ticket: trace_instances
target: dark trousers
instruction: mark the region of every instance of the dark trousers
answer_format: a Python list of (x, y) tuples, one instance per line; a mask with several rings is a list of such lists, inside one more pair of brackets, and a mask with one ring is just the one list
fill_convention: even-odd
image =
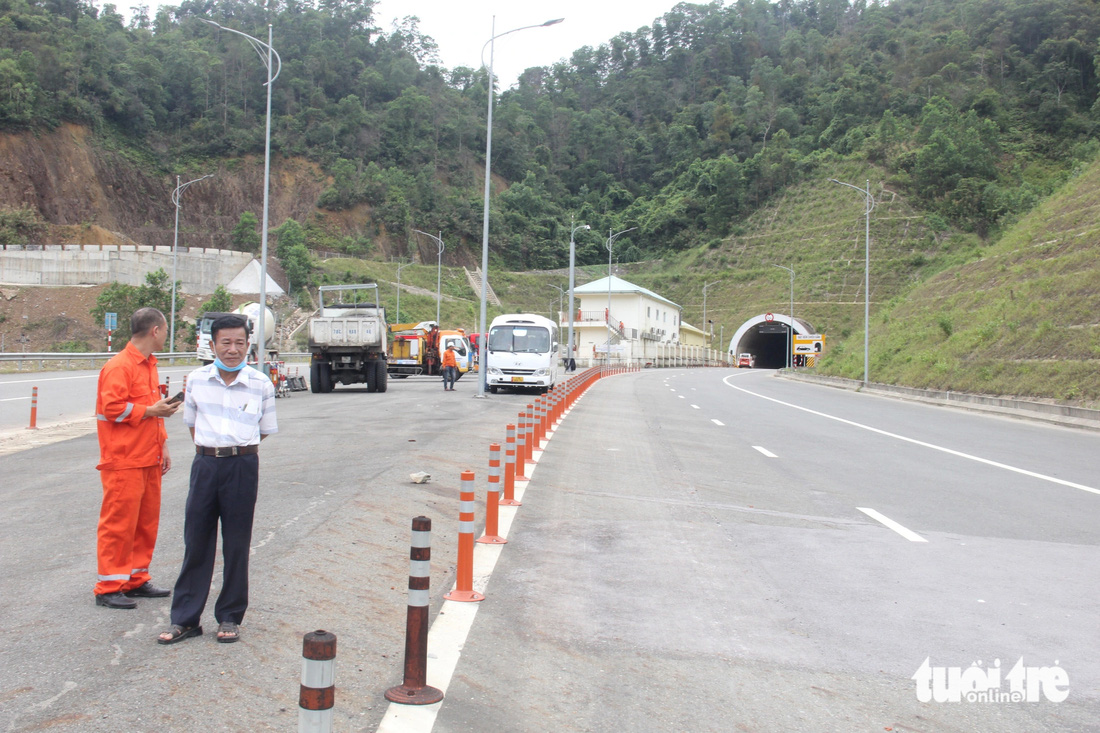
[(453, 388), (457, 378), (457, 368), (452, 366), (443, 367), (443, 379), (444, 389), (448, 389)]
[(185, 556), (173, 594), (171, 623), (189, 627), (198, 625), (210, 591), (216, 557), (218, 524), (220, 519), (223, 545), (223, 583), (214, 608), (216, 621), (242, 623), (248, 603), (248, 568), (254, 511), (258, 488), (258, 454), (229, 457), (196, 456), (192, 463), (189, 494), (186, 501), (184, 534)]

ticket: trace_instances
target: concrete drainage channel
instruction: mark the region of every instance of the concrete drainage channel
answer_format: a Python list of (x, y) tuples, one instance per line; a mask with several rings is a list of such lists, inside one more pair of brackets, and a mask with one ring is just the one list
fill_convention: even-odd
[(915, 401), (1050, 423), (1065, 426), (1100, 431), (1100, 410), (1071, 406), (968, 393), (922, 389), (891, 385), (870, 383), (865, 389), (861, 380), (815, 375), (807, 373), (779, 370), (776, 375), (787, 379)]

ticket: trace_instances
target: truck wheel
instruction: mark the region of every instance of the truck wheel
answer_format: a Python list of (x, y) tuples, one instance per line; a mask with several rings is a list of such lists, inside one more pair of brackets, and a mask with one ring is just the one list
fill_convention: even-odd
[(320, 363), (316, 361), (312, 361), (310, 368), (310, 391), (313, 393), (320, 393), (322, 392), (320, 376)]
[(383, 393), (387, 391), (388, 381), (388, 374), (386, 362), (382, 361), (375, 362), (376, 373), (375, 371), (376, 392)]
[(377, 375), (376, 366), (377, 362), (369, 361), (364, 363), (364, 376), (368, 393), (373, 393), (377, 391)]
[(311, 367), (311, 380), (314, 375), (314, 369), (316, 369), (316, 391), (323, 393), (328, 393), (332, 391), (334, 387), (331, 376), (331, 364), (323, 362), (315, 362)]
[(498, 392), (498, 387), (496, 386), (490, 386), (490, 393), (493, 394), (497, 394)]

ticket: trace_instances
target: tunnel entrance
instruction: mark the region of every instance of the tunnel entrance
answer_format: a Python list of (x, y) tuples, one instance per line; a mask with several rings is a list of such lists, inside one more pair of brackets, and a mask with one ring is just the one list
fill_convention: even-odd
[(814, 334), (812, 326), (807, 322), (781, 314), (762, 314), (744, 322), (730, 341), (728, 349), (734, 360), (739, 354), (748, 353), (754, 356), (756, 368), (780, 369), (788, 364), (787, 350), (789, 333), (792, 329), (794, 334)]

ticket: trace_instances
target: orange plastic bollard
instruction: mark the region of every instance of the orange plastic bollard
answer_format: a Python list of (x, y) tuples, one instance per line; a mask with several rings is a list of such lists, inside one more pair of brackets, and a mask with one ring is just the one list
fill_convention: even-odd
[(507, 427), (505, 453), (504, 496), (499, 503), (503, 506), (520, 506), (521, 502), (514, 499), (514, 491), (516, 472), (516, 426), (510, 423)]
[(475, 541), (479, 543), (490, 544), (503, 544), (508, 541), (499, 535), (500, 475), (500, 454), (501, 446), (494, 442), (490, 447), (490, 454), (486, 504), (486, 522), (484, 535)]
[(427, 647), (429, 627), (430, 549), (431, 518), (421, 516), (412, 519), (412, 537), (410, 555), (410, 566), (405, 657), (404, 666), (404, 681), (402, 685), (393, 687), (386, 691), (385, 698), (392, 702), (419, 705), (431, 704), (443, 700), (443, 691), (426, 684)]
[(529, 480), (525, 474), (527, 453), (526, 446), (527, 439), (525, 414), (522, 410), (518, 415), (516, 464), (514, 476), (515, 480)]
[(535, 409), (533, 404), (528, 404), (526, 410), (527, 423), (526, 428), (527, 432), (526, 439), (527, 461), (534, 463), (534, 451), (538, 446), (537, 429), (535, 421)]
[(30, 412), (30, 421), (28, 429), (34, 430), (37, 429), (36, 423), (37, 415), (37, 403), (38, 387), (33, 385), (32, 390), (32, 398)]
[(456, 587), (443, 596), (447, 600), (463, 602), (475, 602), (484, 600), (485, 596), (472, 590), (473, 568), (474, 532), (475, 515), (474, 510), (475, 499), (474, 480), (474, 471), (462, 471), (461, 476), (460, 507)]

